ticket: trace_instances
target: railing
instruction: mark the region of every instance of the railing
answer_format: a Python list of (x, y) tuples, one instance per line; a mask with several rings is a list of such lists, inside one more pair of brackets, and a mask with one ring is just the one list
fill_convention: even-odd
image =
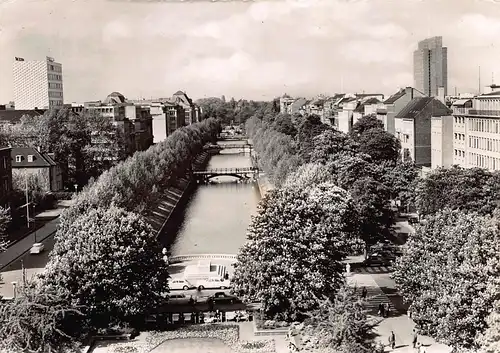
[(469, 109), (469, 113), (470, 115), (483, 116), (500, 116), (500, 110), (485, 110)]
[(219, 168), (202, 171), (194, 171), (193, 174), (198, 175), (202, 175), (221, 174), (240, 174), (253, 173), (258, 172), (258, 168), (252, 167), (246, 167), (244, 168)]
[(468, 115), (471, 114), (473, 114), (469, 112), (473, 109), (469, 108), (465, 108), (453, 107), (453, 114), (457, 115), (458, 114)]
[(176, 263), (195, 260), (212, 259), (217, 259), (232, 260), (236, 261), (237, 259), (237, 255), (229, 254), (189, 254), (187, 255), (179, 255), (169, 258), (169, 263)]

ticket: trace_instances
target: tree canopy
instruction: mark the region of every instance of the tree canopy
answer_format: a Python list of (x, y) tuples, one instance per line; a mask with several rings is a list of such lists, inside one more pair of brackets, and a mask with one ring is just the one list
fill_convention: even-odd
[(330, 296), (336, 292), (343, 281), (342, 273), (343, 267), (340, 261), (345, 258), (354, 240), (352, 233), (353, 206), (352, 201), (346, 192), (330, 183), (323, 183), (307, 189), (289, 188), (275, 189), (269, 192), (259, 204), (257, 214), (253, 219), (247, 234), (248, 242), (241, 248), (235, 268), (234, 283), (236, 291), (241, 291), (245, 299), (257, 299), (261, 301), (266, 317), (284, 320), (294, 320), (304, 316), (305, 312), (317, 306), (317, 300), (325, 295)]
[(476, 213), (466, 213), (462, 211), (446, 209), (434, 215), (427, 217), (423, 225), (417, 227), (416, 233), (410, 237), (407, 243), (407, 249), (402, 257), (397, 260), (393, 275), (399, 290), (407, 302), (411, 303), (412, 318), (422, 325), (422, 332), (458, 349), (476, 349), (477, 345), (475, 340), (478, 334), (484, 332), (487, 326), (486, 320), (500, 291), (499, 281), (500, 271), (500, 232), (497, 218), (488, 216), (482, 217)]
[(162, 303), (162, 294), (167, 293), (168, 266), (163, 260), (162, 249), (153, 230), (139, 215), (112, 206), (105, 209), (92, 209), (80, 216), (63, 232), (59, 231), (55, 237), (55, 245), (50, 255), (49, 262), (42, 277), (46, 285), (67, 288), (71, 302), (76, 306), (81, 306), (94, 327), (106, 327), (111, 323), (120, 322), (143, 312), (148, 308), (153, 308)]

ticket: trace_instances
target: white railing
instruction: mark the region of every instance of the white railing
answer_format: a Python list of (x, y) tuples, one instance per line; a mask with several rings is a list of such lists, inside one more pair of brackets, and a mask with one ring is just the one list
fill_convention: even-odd
[(212, 259), (217, 259), (232, 260), (236, 261), (237, 259), (237, 255), (231, 254), (189, 254), (187, 255), (180, 255), (174, 256), (169, 258), (169, 262), (172, 263), (176, 263), (195, 260)]

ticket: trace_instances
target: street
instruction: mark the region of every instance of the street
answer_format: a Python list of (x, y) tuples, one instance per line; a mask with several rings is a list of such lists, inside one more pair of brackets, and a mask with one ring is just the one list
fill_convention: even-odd
[(42, 272), (48, 261), (48, 256), (54, 245), (54, 238), (53, 234), (41, 242), (45, 245), (45, 249), (41, 254), (33, 255), (29, 254), (29, 250), (17, 260), (2, 269), (1, 275), (3, 280), (0, 284), (0, 296), (10, 298), (14, 296), (14, 287), (11, 282), (22, 283), (23, 279), (22, 271), (23, 265), (26, 271), (26, 279), (30, 279), (34, 275)]

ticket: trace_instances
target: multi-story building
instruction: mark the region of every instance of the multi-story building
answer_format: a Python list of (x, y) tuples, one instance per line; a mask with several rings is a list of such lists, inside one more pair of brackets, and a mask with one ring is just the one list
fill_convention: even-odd
[(441, 117), (451, 115), (451, 111), (439, 100), (429, 97), (418, 97), (409, 102), (407, 106), (395, 117), (395, 126), (396, 136), (401, 142), (403, 160), (411, 159), (418, 166), (431, 167), (431, 123), (432, 117)]
[(371, 115), (376, 115), (377, 109), (382, 108), (384, 107), (383, 103), (377, 98), (373, 97), (370, 97), (359, 102), (353, 113), (353, 124), (354, 124), (360, 119), (364, 116)]
[(453, 116), (431, 117), (431, 168), (436, 168), (443, 167), (447, 168), (451, 167), (454, 163), (453, 129), (454, 122), (453, 121)]
[(6, 209), (10, 208), (10, 198), (12, 190), (12, 174), (11, 151), (11, 147), (0, 147), (0, 206)]
[(390, 133), (395, 135), (395, 118), (399, 113), (403, 109), (407, 106), (409, 102), (418, 97), (425, 97), (425, 94), (411, 87), (408, 87), (401, 89), (383, 102), (383, 106), (379, 106), (376, 108), (377, 118), (383, 122), (385, 130)]
[(185, 115), (185, 125), (189, 125), (198, 122), (200, 118), (201, 114), (200, 108), (188, 97), (186, 93), (181, 91), (177, 91), (172, 97), (172, 102), (180, 105), (184, 109)]
[(426, 39), (418, 43), (418, 49), (414, 53), (414, 84), (416, 89), (431, 97), (439, 96), (443, 97), (447, 95), (447, 90), (448, 82), (447, 78), (448, 74), (447, 69), (447, 48), (442, 46), (442, 37), (439, 36)]
[(285, 93), (281, 98), (280, 96), (280, 113), (285, 114), (289, 114), (289, 108), (294, 102), (296, 100)]
[[(469, 99), (455, 101), (452, 106), (454, 119), (453, 134), (454, 156), (454, 164), (467, 168), (477, 167), (487, 169), (492, 171), (496, 170), (500, 170), (500, 91), (494, 91)], [(494, 85), (492, 89), (497, 88)]]
[(22, 58), (15, 58), (13, 65), (13, 81), (15, 108), (21, 110), (42, 109), (46, 109), (63, 106), (63, 81), (62, 64), (55, 62), (53, 58), (47, 57), (45, 61), (26, 61)]
[(12, 147), (10, 155), (12, 162), (12, 169), (13, 173), (32, 174), (38, 174), (41, 176), (40, 181), (42, 182), (41, 186), (44, 191), (58, 191), (63, 190), (63, 178), (62, 171), (58, 163), (54, 159), (54, 153), (43, 153), (40, 149)]

